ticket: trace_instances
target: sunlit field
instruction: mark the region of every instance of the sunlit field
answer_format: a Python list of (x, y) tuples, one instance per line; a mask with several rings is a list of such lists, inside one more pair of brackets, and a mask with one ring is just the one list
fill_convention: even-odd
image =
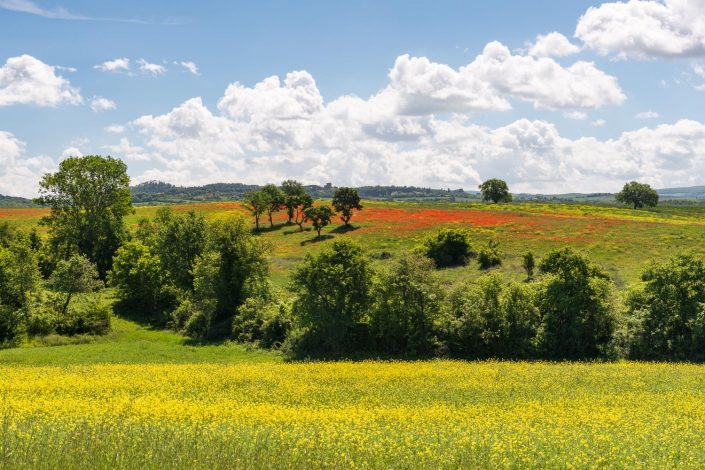
[[(504, 254), (503, 264), (499, 269), (511, 279), (522, 280), (524, 275), (520, 258), (529, 249), (539, 257), (554, 248), (571, 246), (582, 250), (608, 270), (619, 288), (624, 288), (638, 280), (640, 272), (649, 259), (667, 256), (680, 249), (691, 249), (705, 254), (705, 206), (664, 206), (650, 210), (571, 204), (545, 204), (527, 203), (498, 205), (458, 203), (409, 203), (364, 201), (365, 208), (352, 218), (354, 230), (345, 232), (340, 230), (339, 219), (323, 230), (324, 240), (318, 241), (310, 228), (301, 233), (297, 225), (286, 225), (283, 212), (276, 215), (274, 228), (270, 230), (268, 221), (263, 216), (261, 237), (272, 241), (272, 277), (275, 284), (285, 285), (291, 268), (308, 252), (317, 252), (332, 239), (349, 238), (360, 242), (374, 259), (385, 258), (384, 253), (399, 254), (415, 247), (425, 235), (441, 227), (463, 227), (471, 231), (477, 249), (491, 239), (497, 239)], [(239, 202), (215, 202), (169, 206), (176, 212), (194, 210), (210, 219), (241, 215), (250, 217)], [(33, 228), (47, 211), (43, 209), (0, 209), (0, 218), (27, 229)], [(448, 282), (477, 277), (480, 273), (474, 262), (465, 267), (442, 270), (440, 274)], [(154, 217), (158, 207), (140, 206), (128, 221), (134, 228), (141, 217)]]
[(136, 365), (0, 366), (0, 467), (60, 468), (84, 466), (103, 468), (250, 468), (254, 467), (329, 468), (470, 468), (487, 467), (580, 468), (696, 468), (705, 465), (702, 437), (705, 430), (705, 368), (698, 366), (625, 363), (611, 364), (567, 364), (429, 361), (425, 362), (365, 362), (361, 363)]

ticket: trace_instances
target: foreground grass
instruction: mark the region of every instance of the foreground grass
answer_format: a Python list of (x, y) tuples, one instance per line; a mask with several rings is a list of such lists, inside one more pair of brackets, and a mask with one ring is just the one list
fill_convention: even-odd
[(324, 468), (408, 468), (547, 467), (696, 468), (705, 466), (705, 448), (701, 445), (705, 426), (705, 366), (624, 363), (612, 364), (570, 364), (431, 361), (427, 362), (192, 364), (29, 366), (0, 367), (0, 467), (61, 467), (136, 468)]
[(87, 344), (63, 344), (47, 346), (35, 342), (26, 344), (19, 348), (0, 350), (0, 367), (4, 365), (54, 365), (110, 363), (221, 363), (279, 361), (279, 356), (263, 350), (249, 350), (244, 346), (237, 344), (191, 345), (186, 338), (173, 332), (153, 329), (118, 317), (112, 319), (111, 332), (105, 336), (91, 337)]

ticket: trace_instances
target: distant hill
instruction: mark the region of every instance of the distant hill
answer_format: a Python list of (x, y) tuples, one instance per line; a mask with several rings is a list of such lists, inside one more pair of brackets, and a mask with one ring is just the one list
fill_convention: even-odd
[(33, 203), (31, 199), (24, 198), (20, 197), (16, 197), (0, 195), (0, 208), (16, 208), (39, 207)]
[[(239, 200), (249, 191), (260, 189), (262, 186), (237, 183), (218, 183), (201, 186), (178, 186), (160, 181), (150, 181), (131, 187), (133, 202), (140, 205)], [(479, 191), (466, 191), (462, 189), (438, 189), (409, 186), (363, 186), (357, 188), (362, 198), (367, 199), (407, 201), (476, 201), (480, 199)], [(550, 195), (523, 193), (515, 193), (514, 197), (516, 201), (555, 203), (615, 204), (613, 193), (571, 193)], [(705, 185), (691, 187), (657, 189), (662, 201), (674, 204), (692, 204), (705, 203)], [(25, 207), (37, 207), (30, 199), (0, 195), (0, 208)], [(330, 183), (324, 186), (316, 185), (305, 186), (314, 198), (332, 198), (335, 188)]]

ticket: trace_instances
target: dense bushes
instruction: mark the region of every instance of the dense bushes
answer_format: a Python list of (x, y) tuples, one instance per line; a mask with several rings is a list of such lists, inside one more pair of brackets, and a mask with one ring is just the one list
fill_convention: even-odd
[(434, 261), (438, 268), (466, 264), (468, 260), (472, 255), (470, 237), (467, 231), (460, 229), (442, 229), (437, 232), (427, 237), (417, 251), (421, 253)]

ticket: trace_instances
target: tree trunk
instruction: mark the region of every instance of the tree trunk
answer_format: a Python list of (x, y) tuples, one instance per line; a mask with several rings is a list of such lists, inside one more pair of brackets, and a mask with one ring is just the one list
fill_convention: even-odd
[(272, 215), (272, 211), (270, 211), (269, 214), (270, 228), (273, 228), (273, 222)]
[(69, 292), (65, 301), (64, 305), (62, 309), (62, 314), (65, 315), (66, 315), (69, 305), (72, 295), (72, 294), (73, 293)]

